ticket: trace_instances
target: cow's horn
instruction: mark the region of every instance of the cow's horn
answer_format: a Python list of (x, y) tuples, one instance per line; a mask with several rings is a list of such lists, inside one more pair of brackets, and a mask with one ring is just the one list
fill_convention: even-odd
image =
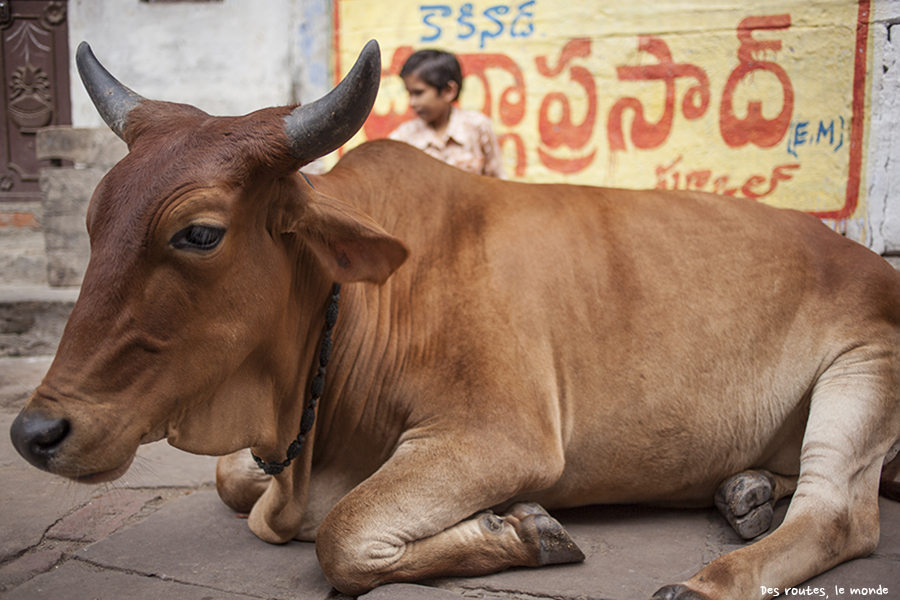
[(94, 104), (101, 116), (107, 124), (120, 138), (124, 139), (124, 129), (127, 116), (132, 109), (145, 99), (122, 84), (109, 73), (99, 62), (95, 57), (89, 45), (85, 42), (81, 42), (76, 53), (76, 64), (83, 83)]
[(381, 62), (379, 46), (374, 39), (367, 43), (350, 72), (333, 90), (323, 97), (309, 104), (298, 107), (285, 117), (285, 130), (288, 136), (293, 156), (302, 161), (308, 162), (325, 155), (343, 145), (361, 128), (374, 104), (381, 78)]

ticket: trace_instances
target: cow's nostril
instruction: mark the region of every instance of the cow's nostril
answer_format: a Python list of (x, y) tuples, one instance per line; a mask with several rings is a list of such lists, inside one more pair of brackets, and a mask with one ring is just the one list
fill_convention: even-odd
[(22, 411), (14, 421), (10, 430), (11, 441), (18, 452), (31, 464), (43, 470), (47, 470), (49, 461), (70, 431), (70, 425), (67, 420), (60, 418), (49, 418), (39, 413), (26, 413)]

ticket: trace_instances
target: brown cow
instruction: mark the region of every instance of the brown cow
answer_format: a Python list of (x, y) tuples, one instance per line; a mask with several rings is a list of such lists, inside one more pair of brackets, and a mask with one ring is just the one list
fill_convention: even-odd
[[(381, 70), (377, 46), (370, 42), (344, 83), (309, 107), (266, 109), (238, 118), (212, 117), (193, 107), (143, 99), (114, 80), (82, 44), (78, 68), (103, 117), (131, 149), (96, 189), (87, 217), (92, 249), (89, 267), (54, 363), (11, 429), (15, 446), (35, 466), (80, 481), (107, 481), (124, 474), (140, 444), (162, 439), (189, 452), (221, 455), (217, 484), (226, 504), (250, 512), (249, 526), (263, 541), (315, 540), (322, 570), (339, 591), (356, 595), (380, 584), (582, 560), (581, 552), (543, 508), (630, 502), (692, 506), (718, 503), (738, 529), (750, 537), (769, 527), (773, 500), (794, 492), (784, 524), (762, 540), (717, 559), (688, 581), (661, 589), (656, 598), (754, 598), (762, 588), (785, 588), (874, 549), (879, 536), (878, 485), (896, 475), (900, 432), (900, 277), (884, 260), (806, 215), (713, 195), (514, 183), (466, 174), (398, 142), (378, 141), (353, 149), (326, 175), (303, 178), (297, 168), (344, 143), (361, 125), (373, 103)], [(336, 325), (334, 282), (342, 283)], [(247, 447), (273, 477), (257, 471)]]

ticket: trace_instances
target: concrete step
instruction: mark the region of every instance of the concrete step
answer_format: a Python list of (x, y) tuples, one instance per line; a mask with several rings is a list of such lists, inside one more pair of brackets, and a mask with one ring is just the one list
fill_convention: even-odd
[(47, 285), (11, 285), (5, 284), (0, 286), (0, 357), (53, 355), (56, 351), (64, 328), (79, 293), (80, 288), (52, 288)]
[(45, 249), (44, 235), (42, 231), (28, 228), (5, 228), (0, 237), (0, 281), (4, 285), (44, 285), (47, 281), (47, 259)]

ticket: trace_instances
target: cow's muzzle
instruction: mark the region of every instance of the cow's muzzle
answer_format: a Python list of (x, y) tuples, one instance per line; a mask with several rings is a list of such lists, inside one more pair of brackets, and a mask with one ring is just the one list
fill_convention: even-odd
[(54, 457), (71, 430), (69, 421), (61, 418), (50, 418), (37, 411), (22, 411), (13, 422), (10, 431), (11, 440), (15, 448), (24, 459), (37, 468), (48, 471), (50, 462)]
[[(83, 483), (101, 483), (115, 480), (126, 472), (135, 458), (135, 451), (126, 449), (118, 453), (114, 449), (107, 452), (100, 452), (104, 457), (99, 457), (96, 452), (86, 456), (80, 451), (74, 435), (75, 427), (70, 419), (48, 416), (39, 410), (25, 408), (13, 422), (10, 431), (11, 440), (15, 448), (26, 461), (39, 469)], [(85, 441), (82, 435), (81, 445), (86, 445), (94, 449), (109, 450), (109, 444), (104, 444), (96, 440)]]

